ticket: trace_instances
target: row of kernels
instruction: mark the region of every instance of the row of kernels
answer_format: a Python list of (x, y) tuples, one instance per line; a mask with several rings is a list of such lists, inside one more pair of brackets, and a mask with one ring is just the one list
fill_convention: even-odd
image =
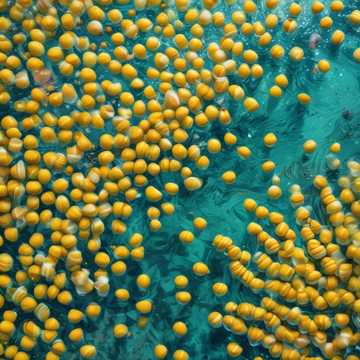
[(284, 263), (273, 262), (271, 258), (267, 254), (263, 253), (257, 253), (255, 256), (255, 262), (260, 270), (266, 272), (269, 277), (274, 278), (278, 277), (282, 280), (286, 281), (290, 281), (295, 273), (295, 269), (288, 264)]

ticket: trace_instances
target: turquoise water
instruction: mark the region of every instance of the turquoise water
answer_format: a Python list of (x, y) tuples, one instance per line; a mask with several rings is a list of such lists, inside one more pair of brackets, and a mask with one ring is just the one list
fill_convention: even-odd
[[(333, 52), (324, 44), (313, 54), (313, 59), (328, 58), (332, 64), (332, 73), (314, 79), (309, 73), (311, 67), (304, 65), (301, 70), (284, 65), (279, 69), (288, 69), (285, 73), (294, 77), (283, 99), (275, 102), (268, 99), (266, 88), (274, 76), (271, 70), (272, 64), (266, 64), (269, 71), (254, 92), (256, 98), (264, 98), (262, 110), (255, 115), (249, 115), (242, 109), (235, 108), (231, 113), (233, 121), (227, 128), (237, 135), (239, 144), (249, 146), (255, 156), (245, 161), (238, 158), (234, 148), (226, 147), (221, 153), (210, 157), (212, 163), (207, 170), (198, 172), (207, 184), (193, 195), (183, 191), (173, 202), (176, 206), (175, 216), (162, 218), (162, 229), (158, 233), (145, 235), (146, 258), (141, 269), (152, 276), (153, 283), (149, 294), (156, 305), (149, 330), (134, 330), (130, 339), (114, 347), (131, 359), (151, 359), (153, 344), (159, 342), (169, 345), (169, 352), (180, 347), (188, 351), (192, 359), (226, 359), (224, 343), (234, 338), (245, 346), (242, 358), (247, 359), (260, 355), (267, 357), (267, 352), (259, 347), (252, 348), (242, 337), (232, 335), (221, 329), (211, 330), (207, 323), (208, 312), (222, 309), (227, 301), (259, 303), (259, 299), (237, 281), (232, 280), (228, 270), (228, 260), (211, 246), (214, 235), (220, 233), (231, 237), (237, 246), (255, 253), (259, 248), (254, 239), (246, 234), (246, 226), (250, 219), (241, 205), (245, 197), (253, 197), (261, 204), (284, 213), (289, 224), (295, 225), (293, 210), (285, 200), (287, 193), (285, 189), (283, 199), (270, 204), (265, 193), (272, 179), (261, 174), (260, 164), (270, 158), (277, 163), (276, 174), (281, 175), (281, 184), (283, 189), (296, 182), (302, 186), (308, 204), (317, 203), (316, 193), (310, 185), (309, 179), (318, 174), (326, 174), (326, 156), (330, 144), (339, 140), (343, 146), (341, 159), (358, 158), (360, 149), (359, 140), (360, 129), (359, 124), (359, 100), (351, 94), (359, 94), (359, 66), (350, 58), (351, 50), (359, 44), (358, 33), (354, 33), (340, 51)], [(190, 289), (193, 300), (189, 305), (183, 306), (175, 303), (173, 279), (177, 274), (184, 274), (190, 277)], [(208, 219), (208, 227), (204, 232), (197, 233), (193, 244), (186, 248), (178, 241), (177, 234), (184, 229), (193, 230), (192, 221), (197, 215)], [(200, 280), (191, 274), (191, 265), (199, 260), (209, 264), (210, 275)], [(182, 320), (188, 324), (189, 335), (180, 340), (171, 333), (172, 322)], [(229, 293), (220, 300), (211, 293), (211, 285), (218, 281), (229, 283)], [(274, 131), (279, 138), (277, 146), (269, 151), (263, 150), (262, 137), (269, 131)], [(303, 158), (302, 143), (309, 138), (316, 140), (319, 146), (316, 154)], [(295, 97), (300, 89), (305, 89), (311, 94), (313, 101), (307, 109), (296, 103)], [(221, 181), (222, 172), (232, 169), (239, 175), (235, 184), (226, 187)], [(220, 128), (198, 134), (205, 148), (207, 139), (224, 134), (224, 129)], [(118, 321), (124, 321), (126, 315), (116, 312), (104, 321), (104, 330)], [(147, 230), (139, 219), (133, 219), (133, 231)], [(112, 350), (113, 342), (109, 342), (104, 350), (104, 360)], [(344, 119), (342, 113), (345, 108), (353, 113), (352, 119)], [(157, 181), (161, 184), (174, 177), (164, 174)], [(303, 44), (287, 37), (284, 44)], [(130, 312), (128, 318), (137, 316)], [(305, 25), (309, 19), (302, 19)], [(315, 351), (312, 356), (321, 355)], [(249, 82), (249, 87), (256, 85)]]
[[(289, 185), (299, 184), (305, 197), (305, 204), (313, 207), (312, 217), (324, 224), (327, 220), (316, 189), (312, 185), (312, 179), (319, 174), (326, 175), (338, 195), (336, 181), (340, 175), (347, 174), (346, 164), (348, 160), (360, 161), (360, 66), (352, 57), (353, 51), (360, 46), (359, 29), (350, 25), (346, 18), (351, 11), (359, 8), (359, 1), (349, 0), (342, 14), (333, 14), (334, 29), (342, 29), (346, 35), (346, 41), (338, 49), (330, 44), (331, 30), (319, 30), (319, 16), (312, 16), (309, 1), (298, 1), (303, 7), (303, 13), (298, 17), (299, 30), (292, 34), (284, 34), (280, 26), (272, 31), (273, 43), (280, 43), (287, 51), (294, 46), (303, 47), (306, 58), (299, 64), (292, 64), (287, 57), (278, 61), (269, 58), (267, 52), (256, 45), (255, 37), (246, 38), (238, 34), (234, 38), (244, 42), (245, 47), (256, 50), (264, 70), (263, 79), (241, 79), (235, 75), (228, 76), (232, 83), (240, 84), (248, 96), (256, 97), (261, 107), (256, 113), (248, 113), (239, 101), (232, 100), (228, 95), (218, 95), (215, 100), (216, 104), (229, 110), (233, 121), (225, 126), (216, 122), (204, 128), (193, 127), (188, 130), (189, 138), (185, 145), (197, 144), (210, 161), (210, 166), (205, 170), (197, 169), (193, 162), (184, 159), (183, 164), (193, 169), (193, 175), (203, 179), (203, 188), (194, 192), (186, 191), (180, 173), (163, 172), (154, 178), (149, 176), (150, 184), (161, 190), (168, 181), (179, 183), (180, 191), (174, 198), (164, 194), (164, 200), (172, 203), (177, 209), (172, 216), (160, 215), (161, 229), (156, 232), (150, 231), (146, 212), (150, 204), (140, 187), (138, 198), (131, 203), (133, 210), (132, 216), (126, 220), (127, 230), (122, 236), (111, 232), (111, 215), (105, 222), (101, 251), (107, 252), (113, 262), (112, 246), (125, 245), (132, 234), (139, 231), (144, 237), (145, 259), (139, 263), (127, 258), (127, 273), (116, 278), (109, 269), (110, 293), (103, 299), (94, 291), (84, 296), (77, 295), (63, 261), (57, 265), (57, 272), (67, 271), (68, 283), (65, 287), (73, 293), (73, 302), (69, 305), (61, 305), (54, 301), (45, 301), (61, 325), (57, 338), (63, 339), (68, 348), (62, 359), (80, 359), (78, 344), (72, 344), (67, 337), (71, 328), (80, 327), (67, 323), (67, 312), (72, 308), (83, 310), (93, 301), (102, 305), (102, 313), (98, 320), (84, 319), (80, 324), (86, 335), (81, 344), (94, 344), (97, 349), (96, 359), (112, 359), (146, 360), (154, 359), (153, 349), (156, 344), (163, 343), (169, 348), (169, 360), (176, 349), (185, 349), (194, 360), (227, 360), (226, 346), (229, 341), (237, 341), (243, 348), (242, 359), (252, 359), (256, 356), (271, 358), (263, 346), (251, 346), (245, 336), (234, 335), (223, 327), (216, 329), (210, 327), (207, 320), (208, 314), (213, 311), (223, 312), (224, 305), (229, 301), (259, 304), (264, 293), (255, 294), (230, 274), (228, 257), (217, 251), (212, 244), (215, 235), (220, 234), (231, 237), (235, 245), (254, 254), (262, 248), (246, 230), (248, 223), (256, 219), (243, 208), (244, 198), (254, 198), (257, 203), (284, 214), (285, 220), (297, 233), (299, 246), (303, 246), (292, 208), (289, 201)], [(39, 250), (46, 253), (51, 244), (49, 227), (41, 225), (21, 227), (20, 242), (14, 244), (5, 242), (1, 250), (13, 255), (15, 263), (11, 275), (22, 266), (17, 259), (19, 243), (27, 241), (34, 231), (42, 232), (47, 240)], [(188, 291), (192, 294), (192, 300), (187, 306), (176, 303), (173, 278), (180, 273), (189, 277)], [(20, 121), (27, 115), (15, 111), (15, 100), (29, 100), (30, 89), (11, 91), (11, 102), (0, 108), (1, 118), (10, 113)], [(206, 141), (215, 137), (221, 139), (228, 130), (237, 136), (236, 146), (224, 145), (219, 154), (208, 154)], [(103, 129), (74, 127), (74, 131), (83, 130), (95, 146), (94, 154), (100, 153), (99, 136), (105, 133), (115, 134), (115, 127), (108, 121)], [(154, 305), (147, 325), (143, 330), (136, 325), (139, 316), (134, 304), (143, 299), (150, 299)], [(73, 83), (80, 94), (82, 90), (76, 70), (73, 77), (65, 78), (55, 65), (44, 59), (45, 64), (54, 72), (55, 89), (59, 90), (64, 82)], [(279, 73), (287, 74), (289, 85), (280, 99), (270, 98), (268, 91)], [(124, 90), (130, 91), (129, 82), (98, 64), (94, 66), (99, 84), (102, 80), (120, 81)], [(330, 171), (327, 165), (329, 146), (336, 141), (342, 144), (342, 150), (338, 156), (342, 163), (340, 170)], [(157, 88), (160, 82), (146, 79), (146, 71), (149, 65), (153, 66), (153, 54), (144, 61), (130, 61), (137, 69), (140, 77)], [(274, 174), (279, 176), (283, 196), (279, 199), (270, 201), (266, 193)], [(39, 112), (41, 118), (47, 110), (58, 116), (65, 115), (76, 109), (77, 104), (69, 104), (56, 108), (44, 103)], [(19, 310), (17, 330), (9, 343), (18, 345), (22, 336), (21, 325), (25, 319), (35, 319), (33, 314), (24, 314)], [(58, 143), (44, 144), (40, 142), (39, 151), (65, 152), (67, 147), (77, 143), (73, 138), (68, 145)], [(83, 264), (93, 274), (97, 268), (92, 254), (88, 253), (85, 244), (78, 241), (85, 260)], [(202, 40), (205, 45), (218, 40), (222, 35), (218, 28), (209, 25)], [(139, 290), (135, 283), (136, 275), (147, 273), (153, 279), (147, 292)], [(43, 359), (50, 346), (40, 341), (30, 353), (30, 359)], [(206, 263), (211, 271), (206, 277), (199, 278), (192, 273), (193, 264), (200, 261)], [(126, 323), (129, 328), (128, 337), (116, 340), (112, 333), (114, 324)], [(313, 73), (312, 69), (320, 59), (329, 59), (332, 70), (327, 74)], [(229, 6), (222, 0), (211, 11), (223, 11), (228, 22), (231, 12), (241, 8), (240, 4)], [(187, 323), (188, 334), (182, 338), (176, 337), (171, 329), (175, 320)], [(212, 293), (211, 286), (216, 282), (225, 282), (230, 290), (224, 297), (218, 298)], [(249, 22), (263, 21), (269, 10), (258, 0), (258, 13), (249, 16)], [(263, 147), (263, 136), (269, 132), (275, 132), (279, 141), (273, 149)], [(186, 246), (179, 241), (178, 234), (183, 230), (193, 231), (195, 238), (192, 244)], [(153, 21), (160, 10), (155, 7), (137, 12), (135, 19), (146, 17)], [(220, 177), (227, 170), (235, 170), (237, 177), (235, 184), (225, 185)], [(121, 305), (114, 293), (117, 288), (126, 288), (130, 293), (129, 301)], [(143, 43), (154, 33), (149, 32), (134, 39), (126, 39), (125, 46), (130, 50), (135, 43)], [(315, 51), (308, 48), (309, 35), (318, 31), (322, 39)], [(246, 160), (239, 158), (235, 147), (243, 145), (251, 148), (252, 156)], [(304, 154), (303, 143), (310, 138), (317, 142), (317, 150), (311, 154)], [(276, 163), (276, 169), (269, 175), (262, 173), (260, 165), (270, 159)], [(87, 171), (95, 157), (90, 152), (87, 163), (82, 161), (74, 166), (74, 171)], [(193, 219), (200, 216), (207, 220), (208, 226), (201, 232), (194, 229)], [(111, 53), (114, 47), (110, 42), (110, 36), (105, 34), (100, 37), (89, 37), (93, 42), (106, 41), (109, 45), (104, 51)], [(312, 101), (308, 106), (299, 104), (296, 97), (301, 91), (311, 95)], [(284, 2), (274, 11), (282, 21), (286, 19), (288, 2)], [(159, 51), (175, 45), (173, 41), (160, 36), (161, 44)], [(125, 14), (131, 5), (114, 4), (103, 9), (117, 8)], [(41, 120), (39, 126), (22, 133), (39, 136), (39, 129), (44, 126)], [(206, 48), (198, 53), (206, 59), (205, 66), (210, 69), (213, 65), (206, 57)], [(14, 23), (9, 31), (11, 35), (21, 31), (20, 24)], [(81, 24), (75, 29), (78, 36), (87, 34), (85, 27)], [(167, 9), (183, 20), (183, 13), (177, 13), (174, 5), (170, 4)], [(311, 345), (310, 356), (322, 356), (320, 350)], [(360, 348), (353, 346), (343, 353), (359, 354)], [(46, 47), (57, 46), (57, 36), (46, 42)], [(136, 100), (145, 99), (142, 91), (132, 91)], [(14, 48), (14, 53), (21, 57), (25, 51), (20, 45)], [(118, 152), (111, 166), (122, 166)], [(65, 6), (56, 4), (60, 16), (66, 11)], [(18, 309), (9, 300), (3, 309)], [(122, 106), (117, 99), (108, 100), (116, 108)], [(263, 228), (273, 234), (272, 228), (266, 220)], [(34, 284), (30, 280), (25, 284), (30, 294)], [(258, 274), (255, 264), (251, 262), (247, 268)], [(189, 24), (181, 32), (191, 37)], [(13, 163), (23, 158), (23, 153), (14, 155)], [(313, 309), (305, 307), (304, 313), (314, 316)], [(171, 152), (163, 152), (157, 162), (164, 157), (171, 157)], [(142, 118), (134, 116), (131, 123), (138, 124)], [(120, 194), (112, 200), (124, 201), (124, 195)], [(202, 8), (200, 2), (192, 1), (191, 6)], [(55, 171), (54, 178), (68, 176)], [(157, 92), (157, 100), (162, 101), (163, 95)], [(81, 50), (74, 48), (73, 52), (81, 56)], [(85, 14), (82, 19), (85, 23), (89, 20)], [(351, 322), (354, 331), (360, 330)], [(113, 26), (119, 32), (121, 26)], [(14, 280), (13, 287), (19, 286)], [(327, 6), (331, 1), (323, 1)], [(20, 204), (25, 205), (25, 197)]]

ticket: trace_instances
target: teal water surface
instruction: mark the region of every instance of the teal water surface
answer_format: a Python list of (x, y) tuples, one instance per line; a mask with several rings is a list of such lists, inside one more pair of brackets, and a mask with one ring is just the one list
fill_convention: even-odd
[[(305, 204), (312, 207), (312, 217), (327, 226), (326, 212), (319, 199), (319, 191), (312, 186), (312, 179), (319, 174), (327, 176), (337, 196), (339, 192), (336, 182), (340, 175), (347, 174), (347, 160), (360, 160), (360, 64), (353, 59), (353, 51), (360, 46), (359, 27), (352, 26), (346, 18), (352, 11), (359, 8), (358, 0), (345, 1), (345, 10), (340, 14), (332, 14), (328, 8), (329, 0), (323, 1), (326, 7), (324, 13), (332, 15), (335, 24), (331, 30), (319, 29), (319, 16), (311, 13), (311, 1), (302, 0), (303, 11), (297, 20), (299, 28), (295, 33), (285, 34), (279, 26), (272, 31), (273, 43), (281, 43), (287, 53), (294, 45), (304, 48), (305, 59), (296, 65), (286, 56), (277, 62), (269, 57), (268, 50), (258, 47), (255, 35), (248, 38), (239, 33), (233, 38), (244, 42), (244, 47), (257, 50), (265, 75), (260, 79), (242, 79), (237, 75), (229, 75), (230, 83), (242, 85), (246, 95), (258, 100), (261, 108), (253, 114), (246, 111), (241, 101), (231, 99), (227, 94), (217, 95), (213, 102), (231, 113), (232, 122), (226, 125), (214, 122), (203, 128), (194, 126), (187, 130), (189, 135), (186, 146), (197, 144), (210, 161), (209, 168), (200, 170), (192, 161), (185, 159), (181, 165), (191, 167), (194, 176), (201, 178), (203, 182), (202, 188), (192, 193), (183, 186), (183, 178), (179, 172), (162, 172), (156, 177), (149, 177), (149, 183), (162, 191), (166, 182), (178, 183), (181, 191), (173, 198), (163, 192), (164, 200), (172, 203), (176, 209), (172, 216), (160, 215), (161, 229), (155, 232), (150, 230), (147, 209), (152, 206), (139, 186), (137, 199), (131, 203), (133, 216), (126, 220), (127, 229), (124, 234), (113, 234), (111, 230), (111, 216), (106, 220), (101, 249), (115, 262), (112, 246), (127, 245), (131, 234), (138, 232), (144, 235), (145, 258), (139, 262), (126, 258), (127, 272), (118, 278), (109, 271), (110, 291), (106, 297), (101, 297), (94, 291), (84, 296), (77, 296), (69, 274), (67, 287), (74, 295), (71, 305), (61, 305), (55, 301), (45, 301), (61, 325), (57, 338), (63, 339), (68, 348), (61, 358), (71, 360), (80, 359), (78, 344), (71, 343), (67, 337), (71, 329), (81, 326), (85, 331), (85, 339), (80, 344), (94, 344), (97, 350), (96, 359), (154, 360), (153, 348), (158, 343), (166, 344), (169, 360), (176, 349), (185, 349), (193, 360), (227, 360), (226, 345), (231, 341), (236, 341), (244, 348), (240, 359), (253, 359), (256, 355), (271, 359), (265, 347), (250, 345), (245, 335), (235, 335), (223, 327), (215, 329), (208, 324), (208, 314), (213, 311), (224, 313), (224, 305), (231, 300), (236, 303), (247, 302), (259, 306), (264, 293), (256, 294), (230, 274), (228, 256), (216, 250), (212, 243), (217, 234), (231, 237), (234, 244), (253, 255), (264, 248), (246, 231), (249, 221), (256, 221), (254, 216), (244, 210), (243, 201), (247, 198), (253, 198), (260, 204), (283, 214), (287, 223), (297, 232), (299, 246), (305, 247), (301, 239), (293, 208), (288, 200), (290, 185), (299, 184), (305, 197)], [(98, 302), (102, 307), (101, 316), (95, 320), (85, 318), (79, 325), (70, 324), (67, 319), (68, 309), (77, 308), (84, 311), (90, 302)], [(124, 90), (133, 92), (136, 100), (145, 99), (142, 90), (133, 91), (128, 81), (97, 63), (94, 67), (98, 84), (105, 79), (121, 83)], [(190, 304), (182, 305), (176, 302), (174, 279), (179, 273), (189, 277), (188, 291), (193, 295)], [(206, 46), (222, 38), (222, 30), (210, 24), (206, 29), (202, 41), (205, 47), (197, 54), (205, 59), (205, 67), (211, 70), (214, 64), (207, 58)], [(10, 114), (21, 120), (26, 116), (15, 111), (15, 100), (29, 100), (30, 91), (13, 89), (10, 103), (1, 106), (1, 118)], [(117, 131), (110, 120), (103, 129), (88, 127), (84, 131), (95, 147), (93, 157), (100, 152), (99, 139), (104, 132), (114, 135)], [(26, 242), (34, 231), (41, 231), (46, 237), (44, 245), (40, 250), (46, 253), (51, 244), (49, 227), (39, 225), (20, 229), (20, 240)], [(154, 57), (151, 53), (145, 61), (132, 60), (139, 77), (158, 90), (160, 81), (146, 79), (146, 70), (154, 64)], [(134, 304), (143, 299), (150, 299), (154, 307), (143, 330), (137, 326), (139, 315)], [(81, 94), (81, 85), (76, 72), (73, 77), (65, 78), (56, 66), (45, 60), (47, 66), (52, 68), (56, 90), (65, 82), (71, 82)], [(280, 72), (288, 77), (289, 85), (280, 99), (271, 98), (268, 92)], [(343, 148), (338, 156), (342, 164), (338, 170), (332, 171), (328, 167), (329, 146), (338, 141)], [(222, 0), (211, 10), (224, 12), (226, 22), (230, 21), (232, 12), (242, 9), (243, 0), (230, 5)], [(38, 112), (41, 118), (49, 110), (59, 117), (77, 109), (76, 103), (54, 108), (45, 103)], [(273, 175), (279, 176), (283, 196), (277, 200), (270, 200), (267, 194)], [(84, 257), (83, 266), (93, 274), (97, 268), (93, 254), (88, 253), (85, 244), (78, 241)], [(39, 151), (66, 152), (66, 148), (77, 143), (73, 138), (70, 144), (53, 143), (47, 144), (40, 143)], [(40, 341), (30, 353), (30, 359), (44, 359), (51, 346)], [(263, 1), (256, 1), (258, 8), (256, 14), (249, 15), (248, 22), (263, 21), (270, 10), (266, 8)], [(21, 324), (24, 319), (35, 319), (33, 315), (19, 312), (17, 330), (10, 344), (19, 344), (22, 335)], [(346, 35), (346, 40), (339, 48), (329, 44), (333, 29), (342, 29)], [(136, 12), (135, 19), (146, 17), (155, 22), (160, 7), (149, 7)], [(151, 287), (146, 291), (139, 290), (135, 281), (137, 275), (147, 273), (151, 278)], [(219, 154), (210, 154), (207, 149), (207, 141), (211, 138), (219, 138), (224, 146)], [(129, 335), (119, 340), (113, 337), (113, 326), (124, 322), (129, 328)], [(205, 262), (211, 272), (203, 278), (193, 274), (192, 267), (195, 262)], [(172, 326), (177, 320), (187, 323), (188, 333), (182, 339), (174, 335)], [(216, 281), (228, 284), (229, 292), (223, 297), (215, 297), (211, 288)], [(165, 1), (164, 11), (183, 21), (184, 13), (177, 10), (173, 1)], [(325, 75), (313, 70), (319, 59), (327, 59), (331, 64), (331, 71)], [(280, 1), (280, 5), (272, 12), (278, 15), (281, 23), (288, 17), (288, 1)], [(130, 50), (135, 43), (145, 44), (147, 38), (155, 34), (150, 32), (133, 39), (126, 39), (124, 46)], [(190, 245), (183, 245), (177, 237), (182, 230), (192, 231), (196, 237)], [(276, 146), (270, 149), (263, 146), (263, 136), (269, 132), (274, 132), (278, 138)], [(105, 52), (111, 53), (115, 47), (110, 40), (110, 34), (89, 38), (99, 45), (101, 41), (109, 42)], [(117, 288), (127, 288), (130, 294), (130, 300), (123, 304), (114, 296)], [(236, 171), (237, 179), (231, 186), (223, 183), (221, 176), (227, 170)], [(73, 166), (74, 170), (86, 172), (95, 160), (90, 157)], [(317, 146), (315, 153), (304, 154), (303, 143), (310, 139), (316, 140)], [(194, 229), (193, 220), (197, 217), (206, 218), (208, 225), (204, 232)], [(277, 168), (270, 174), (264, 174), (260, 165), (267, 160), (275, 161)], [(248, 146), (253, 156), (245, 160), (237, 155), (236, 146)], [(133, 4), (112, 3), (102, 9), (116, 8), (126, 14)], [(309, 38), (316, 31), (322, 38), (316, 49), (309, 49)], [(238, 138), (235, 146), (226, 145), (223, 140), (224, 134), (230, 131)], [(311, 103), (305, 107), (297, 101), (297, 94), (305, 92), (311, 96)], [(160, 52), (175, 44), (173, 40), (157, 34), (161, 42)], [(58, 36), (64, 31), (60, 28), (46, 44), (47, 49), (58, 44)], [(17, 256), (18, 245), (6, 243), (2, 251)], [(39, 126), (23, 133), (39, 136), (39, 131), (45, 125), (40, 121)], [(360, 355), (359, 345), (344, 351), (344, 357), (349, 354)], [(85, 27), (82, 23), (76, 27), (76, 36), (88, 34)], [(316, 346), (310, 346), (310, 356), (324, 356)], [(112, 165), (122, 167), (123, 163), (118, 151)], [(12, 35), (20, 31), (21, 24), (14, 23), (9, 31)], [(55, 3), (60, 16), (68, 11), (64, 5)], [(203, 9), (202, 1), (192, 0), (190, 6)], [(190, 26), (184, 23), (183, 34), (191, 38)], [(122, 106), (118, 99), (110, 99), (110, 103), (117, 109)], [(316, 313), (310, 306), (302, 310), (311, 317)], [(252, 261), (247, 268), (262, 277)], [(170, 151), (164, 151), (156, 162), (163, 158), (172, 156)], [(133, 116), (131, 124), (138, 124), (143, 118)], [(56, 271), (66, 271), (64, 262), (60, 262)], [(269, 223), (264, 221), (264, 230), (274, 232)], [(17, 46), (15, 53), (20, 56), (26, 51)], [(163, 93), (156, 91), (157, 100), (163, 102)], [(3, 309), (18, 309), (8, 302)], [(333, 317), (334, 310), (326, 310), (322, 312)], [(30, 294), (35, 286), (30, 282), (27, 286)], [(15, 161), (23, 158), (22, 153), (14, 155)], [(351, 326), (354, 332), (360, 331), (352, 321)], [(85, 24), (89, 18), (85, 13), (81, 18)], [(68, 176), (55, 171), (54, 177)], [(195, 93), (195, 85), (187, 85), (191, 91)], [(124, 200), (124, 195), (120, 194), (115, 200)], [(84, 130), (77, 124), (73, 131)], [(74, 52), (81, 56), (81, 50), (74, 48)], [(23, 266), (15, 259), (16, 266)], [(171, 65), (168, 70), (176, 72)], [(328, 331), (333, 336), (334, 328)], [(0, 292), (5, 296), (6, 288)], [(243, 61), (236, 58), (238, 65)]]

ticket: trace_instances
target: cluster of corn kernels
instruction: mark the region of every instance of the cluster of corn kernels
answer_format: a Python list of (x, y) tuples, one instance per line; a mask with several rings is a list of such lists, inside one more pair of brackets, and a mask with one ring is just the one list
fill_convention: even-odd
[[(160, 231), (163, 217), (175, 213), (175, 195), (199, 190), (204, 186), (202, 175), (225, 146), (245, 160), (251, 156), (251, 144), (239, 143), (237, 134), (228, 127), (239, 119), (233, 117), (233, 106), (246, 114), (260, 110), (268, 102), (279, 101), (293, 83), (289, 72), (281, 70), (286, 65), (322, 78), (331, 70), (330, 61), (314, 52), (320, 44), (329, 51), (338, 52), (346, 40), (345, 30), (355, 31), (360, 24), (360, 10), (339, 0), (327, 3), (316, 0), (302, 6), (296, 2), (284, 5), (278, 0), (251, 1), (181, 0), (170, 1), (152, 0), (0, 0), (0, 221), (1, 231), (0, 278), (2, 317), (0, 324), (0, 357), (18, 360), (37, 358), (55, 360), (68, 356), (67, 348), (75, 349), (81, 358), (97, 358), (99, 350), (88, 338), (85, 324), (104, 316), (106, 299), (111, 298), (137, 312), (138, 318), (134, 326), (145, 329), (156, 306), (146, 291), (151, 288), (151, 277), (141, 270), (148, 239), (141, 224), (136, 231), (136, 220), (144, 218), (150, 234)], [(253, 257), (261, 273), (247, 270), (252, 255), (233, 245), (230, 238), (216, 237), (214, 245), (229, 255), (231, 273), (257, 293), (265, 292), (283, 302), (297, 302), (323, 311), (342, 305), (359, 313), (357, 262), (359, 255), (356, 238), (358, 212), (357, 189), (351, 190), (357, 174), (357, 164), (352, 164), (354, 174), (339, 185), (345, 187), (337, 201), (323, 178), (315, 180), (335, 231), (322, 229), (306, 208), (299, 207), (296, 215), (303, 230), (304, 248), (295, 246), (295, 232), (284, 222), (281, 214), (273, 213), (249, 200), (245, 206), (276, 226), (277, 240), (255, 223), (249, 224), (249, 232), (255, 236), (266, 252)], [(232, 316), (223, 320), (227, 328), (239, 327), (236, 333), (248, 335), (251, 344), (266, 343), (272, 355), (294, 360), (315, 343), (328, 358), (356, 342), (356, 333), (346, 342), (351, 326), (340, 316), (342, 326), (334, 339), (314, 340), (314, 331), (321, 338), (326, 327), (307, 323), (308, 318), (299, 311), (300, 332), (281, 323), (282, 317), (269, 302), (265, 312), (250, 304), (239, 306), (246, 313), (245, 320), (274, 324), (267, 332)], [(282, 36), (300, 33), (305, 29), (301, 17), (309, 15), (314, 19), (314, 31), (304, 44), (291, 43), (291, 49), (281, 43)], [(127, 275), (128, 266), (141, 273), (132, 280), (141, 293), (132, 305), (127, 302), (132, 294), (116, 278)], [(176, 299), (182, 306), (192, 302), (186, 275), (175, 277)], [(112, 335), (118, 342), (130, 336), (129, 324), (119, 323), (112, 328)], [(293, 102), (306, 107), (311, 101), (311, 94), (297, 88)], [(275, 177), (267, 192), (271, 199), (282, 197), (279, 178)], [(200, 260), (191, 269), (195, 276), (204, 277), (209, 273), (209, 266)], [(156, 344), (153, 355), (160, 360), (169, 356), (166, 344)], [(303, 200), (301, 188), (294, 186), (291, 198), (293, 204), (300, 207)], [(171, 330), (179, 337), (187, 335), (187, 324), (177, 321)], [(195, 235), (185, 229), (178, 236), (182, 244), (191, 245)], [(236, 184), (237, 172), (230, 170), (221, 175), (227, 185)], [(175, 349), (172, 355), (175, 360), (188, 359), (192, 350)], [(218, 281), (211, 290), (220, 296), (228, 292), (228, 286)], [(240, 356), (241, 346), (235, 341), (228, 345), (229, 356)], [(260, 166), (263, 173), (272, 173), (277, 165), (269, 159)], [(207, 225), (206, 219), (199, 217), (194, 220), (194, 227), (201, 232)], [(276, 135), (269, 132), (264, 139), (265, 147), (275, 146)], [(254, 89), (264, 81), (269, 94), (264, 99)], [(316, 143), (311, 139), (304, 144), (305, 154), (315, 151)], [(354, 48), (351, 53), (354, 64), (360, 61), (360, 48)], [(341, 203), (354, 207), (352, 217), (343, 212)], [(212, 130), (220, 125), (226, 132), (222, 140)], [(339, 144), (333, 144), (331, 154), (340, 151)], [(332, 158), (331, 169), (341, 164)], [(312, 68), (305, 64), (308, 58), (314, 63)], [(40, 345), (45, 352), (39, 356)], [(270, 85), (266, 76), (271, 73)], [(295, 341), (295, 349), (288, 344)]]
[[(326, 177), (319, 175), (314, 178), (313, 185), (319, 192), (323, 210), (327, 215), (327, 222), (323, 224), (311, 216), (311, 207), (305, 205), (303, 197), (294, 202), (294, 187), (299, 194), (301, 189), (298, 185), (292, 186), (290, 200), (295, 210), (296, 229), (292, 229), (286, 222), (284, 215), (257, 204), (254, 199), (249, 198), (244, 200), (244, 207), (259, 222), (250, 222), (246, 232), (255, 237), (260, 249), (254, 256), (236, 246), (228, 236), (216, 235), (213, 245), (228, 256), (230, 261), (230, 270), (235, 280), (238, 279), (256, 294), (261, 294), (261, 306), (256, 306), (250, 303), (239, 303), (229, 302), (225, 305), (224, 314), (217, 312), (209, 314), (209, 323), (214, 327), (223, 326), (235, 335), (247, 335), (249, 342), (253, 345), (260, 345), (267, 349), (272, 357), (284, 359), (315, 359), (359, 359), (360, 327), (360, 255), (359, 230), (360, 206), (359, 196), (360, 188), (360, 164), (354, 161), (348, 161), (349, 174), (338, 178), (337, 184), (330, 185)], [(228, 344), (229, 356), (241, 355), (242, 347), (235, 341)], [(257, 268), (255, 272), (248, 269), (251, 260)]]

